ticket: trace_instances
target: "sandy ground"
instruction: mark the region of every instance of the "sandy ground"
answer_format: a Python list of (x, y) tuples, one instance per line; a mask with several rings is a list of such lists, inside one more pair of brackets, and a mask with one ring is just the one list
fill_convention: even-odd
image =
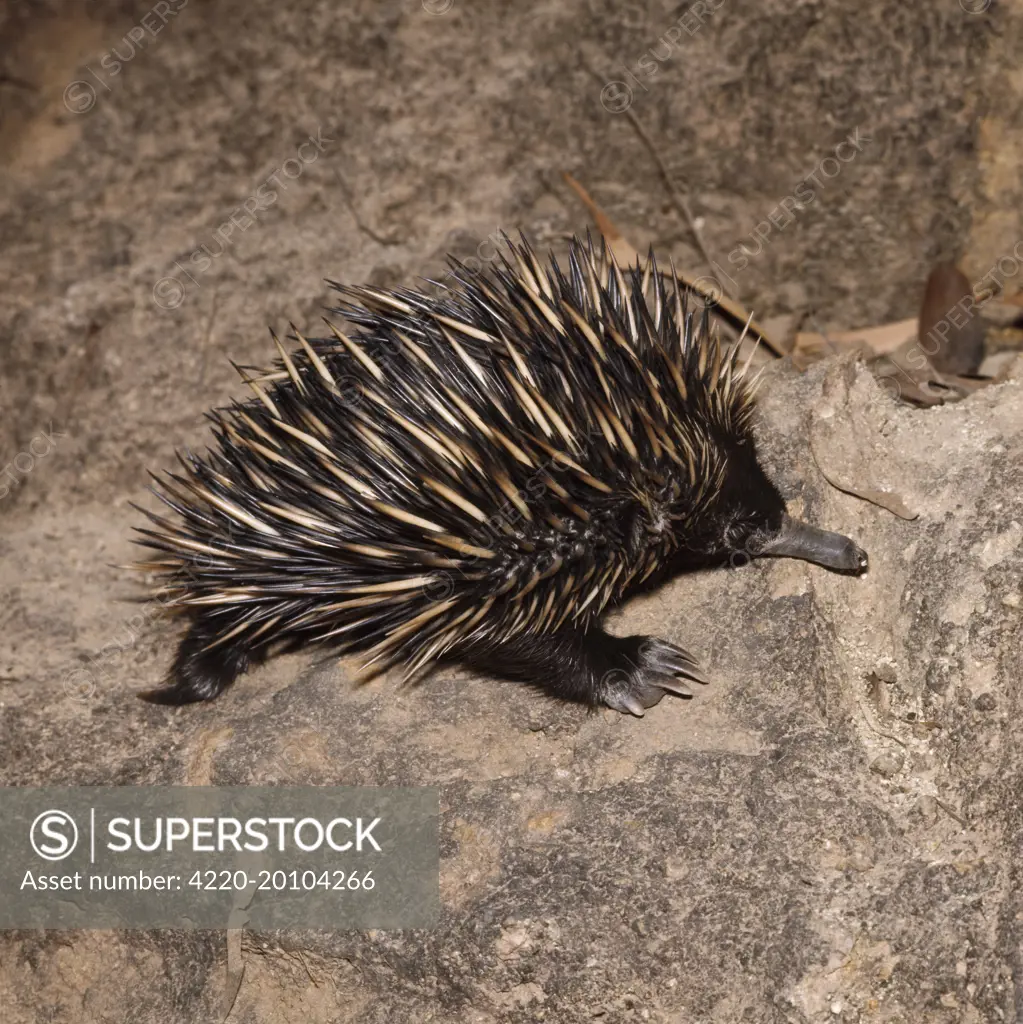
[[(524, 230), (539, 246), (556, 246), (589, 222), (559, 173), (571, 171), (630, 237), (702, 275), (708, 270), (622, 106), (641, 119), (742, 301), (784, 333), (875, 324), (914, 315), (930, 264), (956, 257), (974, 281), (996, 269), (1009, 289), (1019, 288), (1020, 184), (1023, 4), (1010, 2), (922, 5), (773, 0), (627, 6), (597, 0), (527, 3), (169, 0), (164, 4), (27, 0), (0, 8), (0, 467), (0, 777), (6, 784), (431, 784), (442, 788), (442, 925), (432, 932), (258, 934), (245, 937), (245, 972), (230, 1021), (673, 1022), (984, 1022), (1023, 1020), (1019, 882), (1022, 472), (1020, 374), (957, 405), (922, 411), (890, 402), (862, 369), (829, 362), (801, 376), (780, 365), (767, 380), (760, 427), (770, 466), (796, 511), (856, 537), (872, 554), (871, 576), (856, 582), (787, 562), (686, 579), (630, 605), (614, 629), (652, 629), (697, 651), (716, 681), (693, 702), (664, 702), (639, 722), (552, 704), (510, 685), (449, 671), (409, 694), (386, 679), (356, 690), (346, 669), (288, 656), (252, 674), (214, 705), (176, 712), (139, 703), (131, 693), (163, 679), (176, 635), (171, 624), (136, 616), (137, 583), (111, 566), (131, 559), (132, 501), (146, 501), (146, 469), (170, 468), (175, 447), (204, 445), (204, 411), (240, 393), (229, 359), (258, 365), (271, 355), (266, 326), (314, 325), (329, 299), (324, 277), (392, 285), (444, 274), (444, 253), (491, 259), (495, 232)], [(223, 933), (37, 933), (0, 936), (0, 999), (12, 1021), (221, 1021), (227, 948)], [(911, 523), (828, 487), (810, 452), (811, 441), (831, 476), (898, 490), (920, 516)], [(779, 215), (810, 181), (814, 198)]]

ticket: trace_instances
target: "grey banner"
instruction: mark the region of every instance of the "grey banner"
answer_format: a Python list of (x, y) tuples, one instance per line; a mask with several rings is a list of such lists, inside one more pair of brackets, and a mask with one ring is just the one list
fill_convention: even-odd
[(130, 787), (0, 788), (0, 928), (314, 928), (349, 929), (431, 927), (439, 917), (438, 792), (430, 788), (224, 787)]

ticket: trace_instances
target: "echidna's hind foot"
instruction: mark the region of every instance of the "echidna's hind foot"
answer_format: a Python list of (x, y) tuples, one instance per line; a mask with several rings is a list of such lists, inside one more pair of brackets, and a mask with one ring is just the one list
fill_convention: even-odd
[(615, 637), (598, 628), (587, 631), (565, 630), (552, 634), (521, 637), (503, 642), (496, 648), (467, 657), (473, 664), (503, 676), (520, 679), (542, 688), (554, 696), (595, 706), (605, 705), (619, 711), (639, 716), (669, 693), (681, 696), (693, 696), (680, 677), (703, 683), (708, 681), (688, 652), (663, 640), (643, 636)]
[(596, 635), (591, 658), (595, 679), (594, 700), (623, 713), (642, 716), (646, 709), (656, 704), (667, 694), (688, 697), (693, 695), (692, 690), (679, 679), (685, 678), (700, 683), (709, 682), (692, 656), (682, 648), (661, 639), (638, 635), (620, 638), (602, 632)]
[(170, 674), (169, 686), (138, 693), (139, 697), (152, 703), (178, 705), (213, 699), (252, 665), (263, 660), (262, 656), (254, 654), (249, 647), (229, 642), (212, 645), (220, 635), (230, 630), (230, 626), (215, 628), (206, 620), (197, 618), (181, 641)]

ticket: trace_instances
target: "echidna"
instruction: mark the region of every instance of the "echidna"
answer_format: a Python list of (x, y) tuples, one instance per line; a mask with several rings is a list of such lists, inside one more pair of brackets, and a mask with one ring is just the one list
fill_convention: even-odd
[(159, 496), (179, 517), (173, 522), (146, 512), (155, 525), (139, 542), (159, 553), (138, 567), (157, 572), (166, 603), (191, 617), (167, 686), (144, 696), (172, 704), (210, 699), (269, 654), (313, 644), (363, 652), (367, 667), (404, 662), (408, 679), (444, 658), (535, 685), (558, 697), (640, 715), (667, 693), (690, 695), (680, 678), (706, 682), (693, 656), (661, 638), (611, 636), (600, 627), (601, 614), (635, 587), (679, 571), (760, 556), (794, 556), (849, 574), (866, 570), (867, 556), (852, 540), (794, 521), (757, 460), (751, 426), (753, 391), (734, 351), (725, 356), (706, 315), (690, 313), (673, 268), (668, 289), (653, 257), (623, 273), (604, 243), (572, 241), (566, 273), (553, 257), (542, 265), (526, 241), (508, 247), (497, 265), (475, 271), (452, 259), (451, 284), (436, 295), (331, 284), (343, 297), (335, 310), (358, 328), (347, 335), (328, 320), (329, 337), (305, 338), (293, 327), (291, 355), (271, 332), (281, 359), (259, 374), (238, 368), (257, 397), (211, 413), (217, 445), (203, 457), (180, 457), (185, 472), (157, 479)]

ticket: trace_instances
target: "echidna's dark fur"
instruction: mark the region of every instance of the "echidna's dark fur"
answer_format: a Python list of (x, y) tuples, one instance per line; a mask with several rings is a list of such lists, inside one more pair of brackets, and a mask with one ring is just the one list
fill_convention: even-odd
[[(758, 555), (786, 522), (784, 503), (757, 463), (751, 431), (752, 395), (733, 354), (724, 358), (704, 316), (694, 320), (677, 285), (667, 291), (654, 263), (622, 273), (605, 248), (573, 242), (566, 274), (553, 259), (543, 267), (526, 244), (511, 247), (501, 268), (478, 273), (454, 263), (455, 285), (438, 296), (335, 285), (345, 300), (336, 311), (360, 328), (349, 336), (330, 323), (331, 337), (307, 339), (298, 334), (272, 370), (245, 377), (258, 397), (212, 414), (218, 446), (204, 457), (183, 457), (184, 474), (169, 474), (157, 491), (179, 520), (157, 518), (140, 542), (159, 553), (140, 567), (159, 573), (168, 603), (192, 617), (173, 667), (171, 686), (148, 696), (175, 704), (208, 699), (270, 653), (315, 643), (362, 651), (369, 666), (403, 662), (410, 677), (442, 658), (455, 658), (535, 684), (560, 697), (640, 713), (667, 692), (687, 693), (678, 676), (703, 679), (688, 653), (659, 639), (613, 637), (598, 626), (601, 614), (631, 589), (661, 574), (724, 561), (736, 550)], [(856, 552), (821, 562), (856, 572), (866, 559)]]

